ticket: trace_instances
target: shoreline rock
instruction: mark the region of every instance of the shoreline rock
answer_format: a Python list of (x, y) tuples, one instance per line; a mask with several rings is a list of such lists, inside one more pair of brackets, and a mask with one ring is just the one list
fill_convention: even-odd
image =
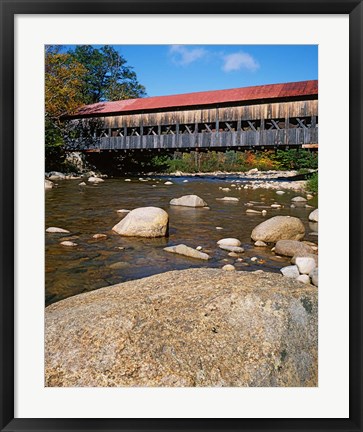
[(318, 385), (318, 296), (316, 288), (272, 273), (225, 271), (218, 269), (202, 269), (198, 268), (164, 273), (84, 293), (50, 305), (45, 310), (45, 386), (50, 387), (122, 387), (309, 387)]

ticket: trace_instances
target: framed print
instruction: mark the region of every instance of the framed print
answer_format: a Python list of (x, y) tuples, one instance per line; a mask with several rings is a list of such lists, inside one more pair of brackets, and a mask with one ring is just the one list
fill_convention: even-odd
[(212, 429), (271, 430), (361, 430), (361, 212), (362, 6), (361, 1), (343, 2), (194, 2), (33, 2), (1, 1), (2, 18), (1, 117), (1, 257), (2, 295), (1, 429), (5, 431), (30, 430), (205, 430)]

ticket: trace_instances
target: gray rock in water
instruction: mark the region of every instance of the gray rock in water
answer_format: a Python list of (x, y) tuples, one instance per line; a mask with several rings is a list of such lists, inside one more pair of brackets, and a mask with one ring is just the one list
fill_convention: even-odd
[(183, 244), (179, 244), (179, 245), (167, 247), (164, 248), (165, 251), (177, 254), (183, 255), (188, 257), (200, 259), (204, 260), (208, 260), (210, 257), (209, 255), (203, 252), (202, 252), (190, 247)]
[(56, 227), (50, 227), (46, 229), (46, 232), (51, 233), (70, 233), (70, 231), (60, 228)]
[(95, 177), (89, 177), (88, 180), (88, 182), (96, 184), (99, 183), (103, 182), (105, 181), (101, 178)]
[(216, 200), (230, 202), (238, 202), (239, 200), (239, 198), (231, 197), (225, 197), (221, 198), (216, 198)]
[(161, 208), (153, 207), (141, 207), (131, 211), (117, 224), (112, 229), (114, 231), (123, 236), (146, 237), (150, 238), (166, 236), (168, 231), (168, 224), (169, 220), (168, 213)]
[(313, 258), (315, 261), (317, 267), (318, 265), (318, 255), (313, 253), (300, 253), (302, 254), (297, 254), (293, 256), (291, 260), (291, 264), (296, 264), (296, 259), (299, 257), (306, 257)]
[(198, 269), (168, 272), (70, 297), (45, 308), (45, 386), (50, 387), (301, 387), (313, 387), (318, 385), (318, 291), (313, 287), (273, 273), (229, 272), (218, 269)]
[(220, 247), (219, 248), (223, 250), (230, 251), (228, 252), (243, 253), (244, 251), (244, 249), (242, 247), (226, 245), (222, 244), (218, 246)]
[(298, 278), (300, 274), (297, 266), (295, 265), (291, 265), (293, 266), (287, 266), (280, 269), (281, 273), (286, 277), (295, 279)]
[(317, 268), (313, 269), (309, 275), (312, 281), (312, 284), (316, 286), (317, 288), (318, 286), (318, 268), (316, 267)]
[(207, 206), (207, 204), (203, 199), (196, 195), (186, 195), (179, 198), (175, 198), (170, 201), (170, 205), (178, 206), (195, 207), (202, 207)]
[(309, 257), (297, 257), (296, 260), (296, 266), (298, 267), (300, 274), (303, 274), (308, 275), (312, 272), (315, 267), (316, 269), (316, 264), (314, 259)]
[(297, 203), (303, 203), (307, 201), (307, 199), (303, 197), (299, 196), (292, 198), (291, 201)]
[(308, 254), (312, 254), (313, 252), (312, 248), (308, 245), (302, 242), (295, 240), (279, 240), (275, 246), (275, 250), (276, 254), (291, 257), (295, 256), (293, 255), (305, 256)]
[(276, 216), (266, 220), (254, 228), (251, 234), (251, 238), (255, 241), (260, 240), (268, 243), (286, 239), (299, 240), (303, 238), (305, 234), (305, 228), (301, 220), (295, 217), (285, 216)]
[(219, 245), (236, 246), (240, 246), (241, 244), (241, 243), (238, 239), (234, 238), (222, 238), (224, 239), (220, 239), (217, 243)]
[(309, 221), (314, 222), (318, 222), (318, 209), (316, 209), (310, 213), (309, 216)]
[(55, 171), (53, 171), (49, 173), (49, 175), (48, 179), (51, 180), (64, 180), (66, 177), (67, 176), (63, 173)]
[(55, 186), (53, 182), (49, 180), (45, 179), (45, 189), (51, 189)]
[(73, 247), (77, 246), (77, 243), (70, 241), (64, 241), (60, 243), (62, 246)]

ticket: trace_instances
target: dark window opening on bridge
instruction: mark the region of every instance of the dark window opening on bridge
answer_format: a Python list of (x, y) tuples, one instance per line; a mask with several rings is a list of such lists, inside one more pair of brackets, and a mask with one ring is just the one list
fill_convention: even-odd
[(233, 132), (237, 131), (237, 123), (236, 121), (232, 121), (226, 122), (219, 122), (219, 131), (222, 132)]
[(261, 130), (261, 120), (248, 120), (244, 121), (245, 120), (241, 121), (241, 130), (244, 131), (257, 131)]
[(182, 134), (193, 134), (195, 131), (195, 124), (183, 124), (179, 126), (179, 133)]
[(165, 126), (161, 126), (161, 134), (164, 135), (175, 135), (176, 133), (176, 125), (163, 125)]
[(274, 130), (285, 129), (286, 127), (286, 125), (285, 118), (278, 118), (276, 119), (266, 119), (265, 122), (265, 130)]

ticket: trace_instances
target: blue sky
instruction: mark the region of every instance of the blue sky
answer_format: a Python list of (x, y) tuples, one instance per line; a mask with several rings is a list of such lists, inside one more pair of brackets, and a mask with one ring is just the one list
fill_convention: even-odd
[(121, 46), (113, 45), (127, 61), (128, 65), (133, 67), (137, 75), (139, 82), (145, 86), (148, 96), (154, 96), (201, 91), (224, 89), (238, 87), (315, 79), (318, 79), (318, 45), (125, 45)]

